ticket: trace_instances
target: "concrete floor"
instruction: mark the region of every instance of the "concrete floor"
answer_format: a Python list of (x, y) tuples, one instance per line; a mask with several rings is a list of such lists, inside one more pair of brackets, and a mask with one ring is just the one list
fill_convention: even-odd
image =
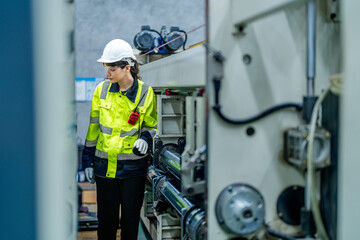
[[(97, 240), (97, 231), (95, 230), (93, 231), (84, 231), (78, 232), (78, 240)], [(142, 224), (140, 223), (139, 225), (138, 240), (151, 240), (151, 237), (146, 232), (146, 230), (144, 230)], [(119, 230), (117, 236), (117, 240), (121, 240), (120, 237), (120, 231), (122, 230)]]

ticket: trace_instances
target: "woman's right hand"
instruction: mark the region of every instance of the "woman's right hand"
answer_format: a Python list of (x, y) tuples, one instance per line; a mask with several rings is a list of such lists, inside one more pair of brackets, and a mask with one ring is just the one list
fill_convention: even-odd
[(85, 174), (87, 181), (93, 184), (95, 183), (95, 179), (93, 169), (94, 168), (90, 167), (85, 169)]

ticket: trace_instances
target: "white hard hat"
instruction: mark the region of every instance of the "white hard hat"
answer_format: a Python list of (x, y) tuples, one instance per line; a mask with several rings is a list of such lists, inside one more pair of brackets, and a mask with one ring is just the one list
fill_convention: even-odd
[(105, 47), (102, 55), (100, 59), (96, 60), (99, 62), (106, 63), (113, 63), (119, 61), (127, 61), (131, 67), (132, 66), (134, 65), (133, 59), (134, 60), (136, 60), (132, 48), (129, 43), (123, 40), (119, 39), (115, 39), (111, 41), (110, 41)]

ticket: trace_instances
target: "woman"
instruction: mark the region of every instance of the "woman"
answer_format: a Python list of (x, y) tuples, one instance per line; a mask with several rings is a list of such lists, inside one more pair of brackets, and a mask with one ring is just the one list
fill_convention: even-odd
[(98, 231), (98, 240), (116, 240), (116, 234), (119, 223), (119, 207), (121, 203), (121, 240), (137, 240), (140, 211), (144, 194), (145, 178), (147, 167), (147, 154), (152, 147), (152, 140), (156, 131), (157, 120), (155, 95), (152, 88), (140, 81), (139, 72), (139, 67), (130, 45), (121, 39), (114, 39), (105, 46), (102, 57), (97, 61), (104, 64), (107, 79), (97, 86), (92, 101), (90, 117), (90, 123), (86, 138), (85, 147), (83, 155), (83, 163), (87, 180), (93, 184), (96, 179), (98, 215), (99, 226)]

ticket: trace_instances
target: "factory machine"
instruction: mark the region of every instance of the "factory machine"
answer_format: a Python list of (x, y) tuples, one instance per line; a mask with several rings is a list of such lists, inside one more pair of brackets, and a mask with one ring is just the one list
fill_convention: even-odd
[(204, 165), (206, 149), (205, 136), (206, 126), (204, 110), (206, 106), (204, 93), (205, 85), (206, 49), (200, 46), (144, 65), (140, 69), (143, 79), (152, 86), (157, 94), (158, 130), (154, 140), (153, 148), (152, 163), (148, 170), (148, 184), (141, 215), (143, 221), (154, 239), (182, 239), (185, 235), (193, 239), (203, 239), (205, 228), (205, 211), (204, 207), (205, 195), (205, 165)]
[(153, 87), (157, 95), (158, 129), (154, 142), (141, 218), (153, 239), (207, 239), (211, 240), (230, 239), (339, 239), (339, 210), (338, 197), (340, 110), (339, 97), (342, 93), (343, 78), (339, 8), (339, 1), (283, 0), (263, 1), (259, 0), (225, 1), (207, 0), (207, 40), (204, 44), (141, 66), (140, 72), (145, 82)]

